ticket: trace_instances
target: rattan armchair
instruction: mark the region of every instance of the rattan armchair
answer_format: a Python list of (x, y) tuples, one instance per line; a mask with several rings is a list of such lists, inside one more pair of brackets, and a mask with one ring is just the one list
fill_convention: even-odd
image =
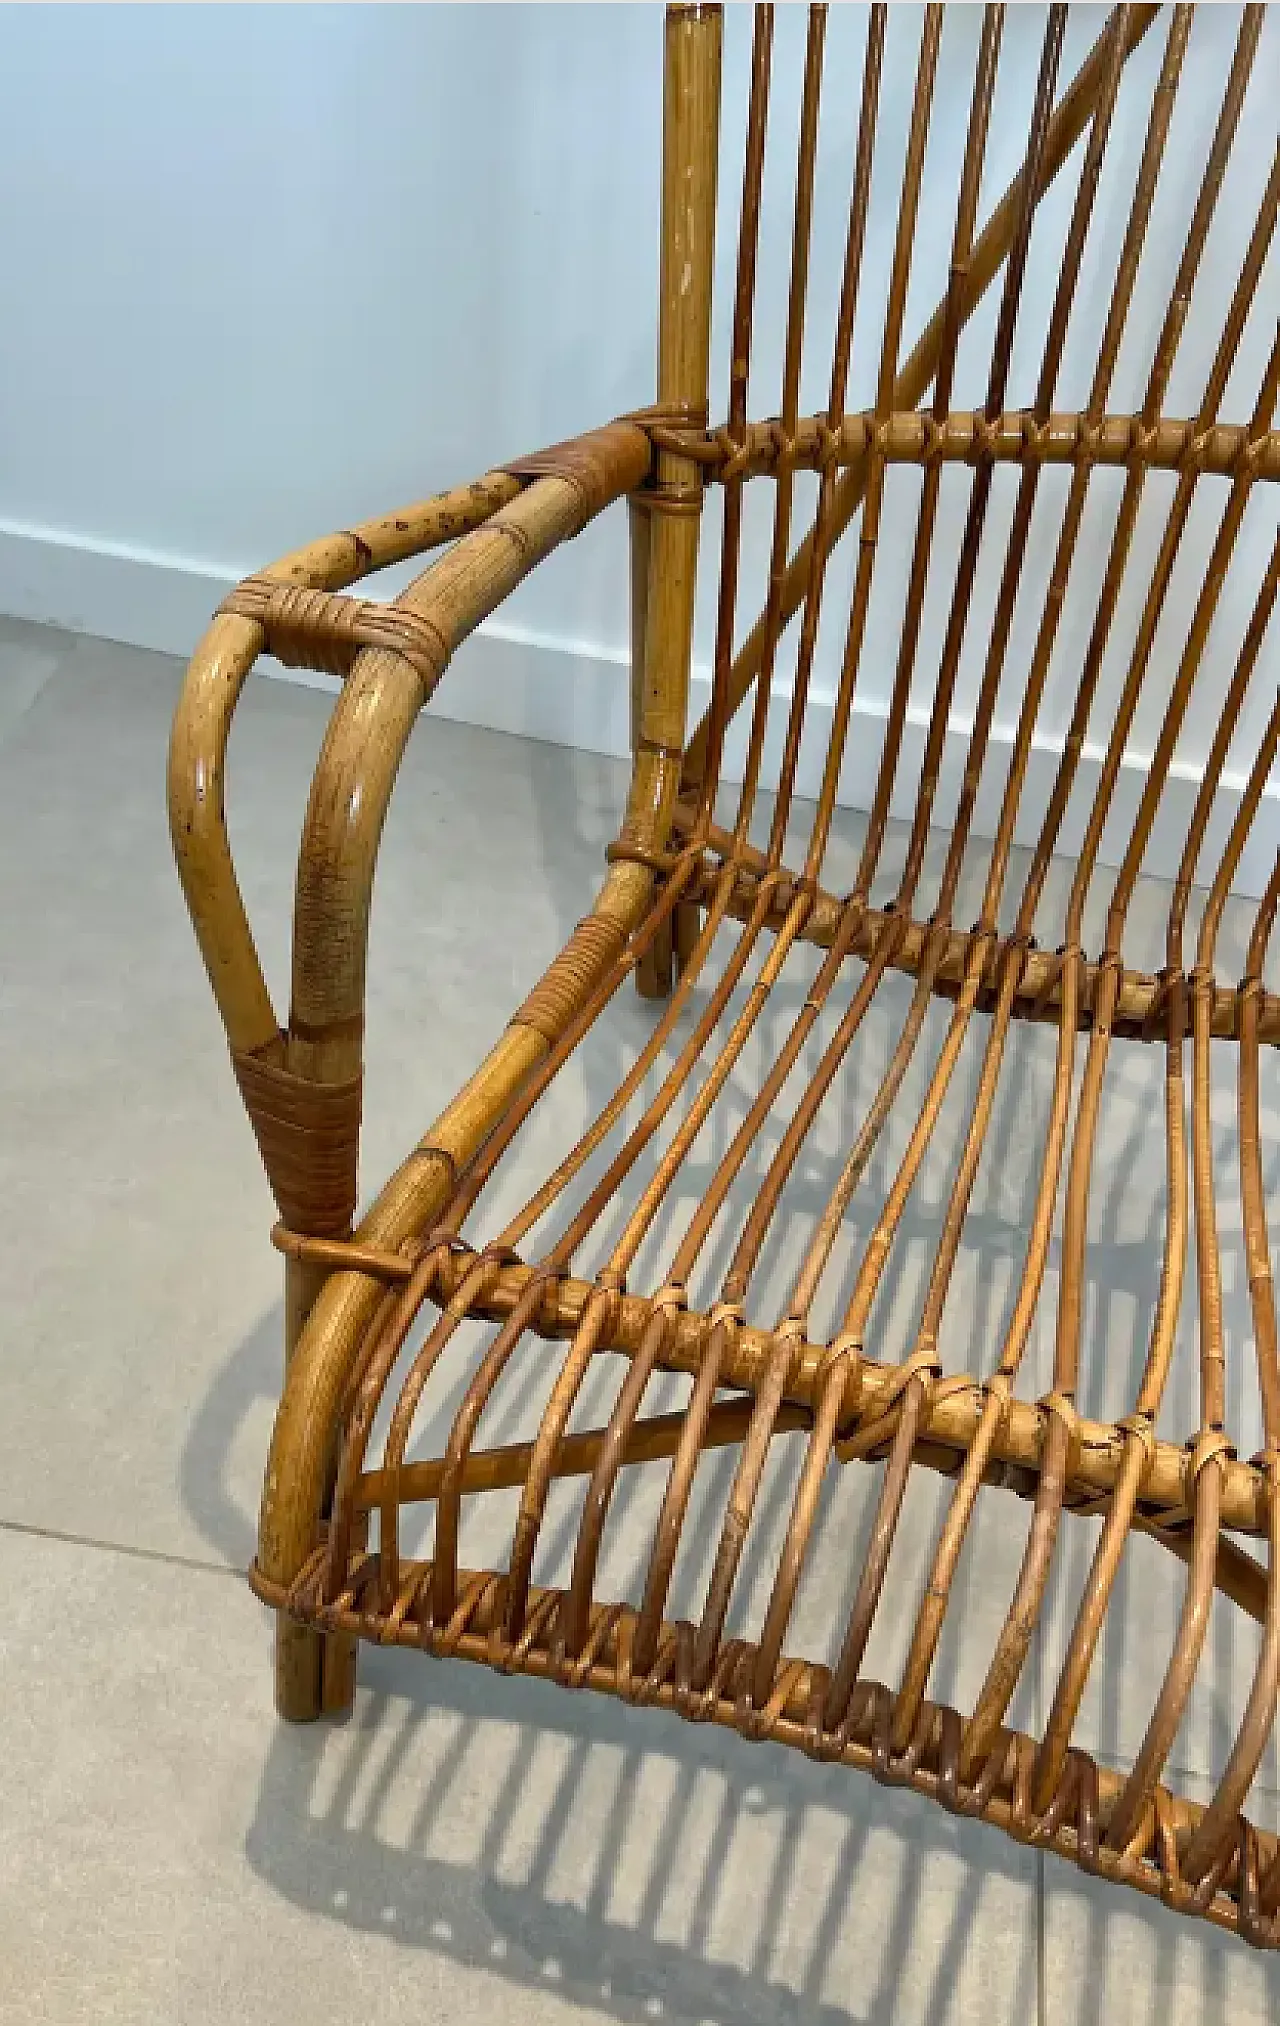
[[(1219, 109), (1195, 133), (1177, 124), (1193, 32), (1189, 7), (1043, 15), (1020, 168), (994, 206), (983, 197), (1008, 28), (1001, 7), (966, 14), (963, 69), (936, 7), (862, 21), (858, 76), (824, 84), (825, 10), (810, 14), (795, 132), (770, 111), (774, 20), (755, 16), (743, 143), (719, 207), (738, 228), (725, 404), (709, 413), (723, 35), (716, 7), (667, 11), (657, 404), (403, 512), (311, 544), (239, 586), (193, 657), (172, 737), (169, 808), (182, 883), (281, 1220), (289, 1357), (267, 1472), (253, 1587), (278, 1612), (277, 1703), (295, 1721), (347, 1707), (361, 1638), (584, 1686), (871, 1771), (1272, 1947), (1280, 1940), (1280, 1841), (1245, 1813), (1273, 1728), (1280, 1675), (1280, 1375), (1263, 1134), (1280, 1010), (1266, 975), (1280, 890), (1277, 667), (1265, 640), (1278, 588), (1275, 285), (1265, 269), (1280, 189), (1274, 158), (1229, 274), (1207, 258), (1264, 24), (1259, 7), (1237, 14)], [(631, 517), (633, 762), (630, 791), (595, 899), (466, 1084), (355, 1223), (367, 926), (379, 836), (408, 736), (459, 645), (547, 554), (624, 497)], [(263, 652), (344, 677), (313, 782), (298, 865), (289, 1023), (273, 1011), (236, 884), (222, 811), (227, 731), (244, 680)], [(1108, 1065), (1126, 1050), (1162, 1061), (1165, 1106), (1148, 1120), (1150, 1159), (1165, 1177), (1156, 1298), (1131, 1320), (1140, 1376), (1122, 1416), (1088, 1418), (1090, 1195)], [(630, 979), (653, 1004), (651, 1033), (588, 1128), (512, 1219), (486, 1223), (494, 1173)], [(979, 1370), (952, 1282), (997, 1106), (1016, 1104), (1035, 1177), (999, 1356)], [(1174, 1570), (1184, 1599), (1167, 1648), (1142, 1655), (1146, 1734), (1119, 1770), (1072, 1742), (1120, 1571), (1137, 1555)], [(800, 413), (823, 91), (849, 105), (848, 224), (821, 413)], [(996, 1504), (1017, 1550), (976, 1694), (964, 1713), (928, 1694), (975, 1516)], [(874, 1305), (961, 1059), (974, 1071), (909, 1343), (886, 1359)], [(1201, 1664), (1211, 1604), (1257, 1642), (1250, 1685), (1205, 1797), (1177, 1794), (1172, 1748)], [(891, 981), (908, 996), (857, 1116), (845, 1107), (784, 1300), (766, 1307), (757, 1269), (803, 1168), (812, 1191), (817, 1131)], [(1243, 1227), (1252, 1338), (1229, 1346), (1263, 1436), (1251, 1459), (1228, 1423), (1212, 1062), (1234, 1061), (1233, 1179)], [(964, 111), (936, 309), (907, 349), (931, 125), (949, 95)], [(1010, 1721), (1066, 1538), (1091, 1520), (1093, 1551), (1036, 1734)], [(908, 1488), (923, 1476), (947, 1489), (924, 1583), (905, 1583), (890, 1563)], [(1169, 890), (1163, 967), (1140, 969), (1127, 944), (1129, 906), (1157, 834)], [(1173, 155), (1184, 209), (1150, 342), (1131, 333)], [(827, 862), (853, 748), (869, 787), (853, 884), (838, 890)], [(751, 421), (753, 327), (785, 303), (777, 416)], [(854, 1464), (874, 1493), (856, 1553), (819, 1524), (826, 1492)], [(790, 177), (789, 274), (769, 287), (760, 232), (771, 164)], [(716, 586), (709, 710), (690, 723), (696, 570)], [(826, 1652), (798, 1653), (793, 1623), (817, 1562), (836, 1576)], [(362, 576), (435, 547), (444, 553), (389, 605), (343, 595)], [(872, 619), (896, 608), (884, 709), (860, 713)], [(909, 112), (896, 135), (882, 117), (887, 41), (911, 39)], [(900, 1677), (869, 1679), (868, 1642), (885, 1612), (911, 1627)], [(943, 793), (964, 653), (980, 668), (959, 778)], [(1212, 326), (1193, 399), (1166, 413), (1185, 328)], [(1240, 977), (1219, 964), (1221, 921), (1253, 867)], [(762, 617), (741, 622), (757, 502), (769, 518)], [(645, 1554), (626, 1596), (604, 1575), (623, 1511)], [(1035, 1026), (1053, 1075), (1020, 1096), (1014, 1037)], [(1134, 807), (1116, 816), (1138, 713), (1154, 730)], [(1084, 405), (1061, 404), (1063, 364), (1078, 327), (1090, 332)], [(1191, 791), (1177, 768), (1192, 699), (1212, 730)], [(876, 204), (896, 187), (883, 286), (866, 284)], [(823, 617), (841, 642), (826, 716), (811, 694)], [(1041, 727), (1067, 661), (1072, 705), (1046, 775)], [(745, 1584), (768, 1479), (776, 1527), (763, 1586)], [(1141, 401), (1117, 412), (1112, 390), (1125, 344), (1143, 349)], [(487, 1509), (506, 1545), (466, 1567), (459, 1535)], [(686, 1216), (679, 1179), (700, 1132), (723, 1121)], [(572, 1521), (560, 1580), (542, 1568), (551, 1505)], [(884, 594), (887, 515), (905, 499), (908, 534)], [(1261, 384), (1239, 395), (1241, 349), (1263, 320)], [(782, 1008), (781, 1036), (742, 1088), (763, 1014)], [(1211, 517), (1208, 555), (1187, 591), (1192, 513)], [(515, 1388), (528, 1439), (487, 1440)], [(1026, 286), (1041, 234), (1055, 234), (1051, 288)], [(1168, 1387), (1178, 1359), (1200, 1375), (1189, 1418)], [(1173, 585), (1191, 616), (1172, 645), (1162, 619)], [(639, 1522), (622, 1489), (640, 1474), (655, 1491)], [(855, 412), (848, 390), (867, 361), (875, 398)], [(985, 330), (970, 407), (956, 393)], [(1157, 515), (1154, 545), (1134, 541), (1143, 503)], [(1077, 809), (1068, 882), (1052, 881)], [(1228, 658), (1211, 628), (1238, 618)]]

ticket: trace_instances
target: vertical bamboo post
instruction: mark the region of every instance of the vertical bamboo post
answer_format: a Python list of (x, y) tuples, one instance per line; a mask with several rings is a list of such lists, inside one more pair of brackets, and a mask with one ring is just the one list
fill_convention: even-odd
[[(670, 5), (666, 17), (658, 371), (658, 405), (701, 418), (707, 406), (718, 161), (722, 9), (715, 5)], [(641, 656), (633, 672), (633, 733), (635, 769), (629, 821), (632, 833), (658, 849), (666, 842), (683, 753), (687, 712), (695, 587), (703, 485), (697, 461), (662, 448), (656, 454), (652, 483), (633, 513), (633, 594), (641, 566), (645, 573), (643, 617), (633, 613), (633, 646)], [(637, 976), (641, 994), (657, 998), (670, 989), (673, 949), (669, 934), (663, 950), (653, 950)], [(675, 940), (687, 944), (690, 924), (682, 922)]]
[[(324, 1635), (279, 1613), (276, 1628), (275, 1694), (278, 1713), (292, 1721), (311, 1721), (323, 1714), (341, 1715), (351, 1706), (355, 1687), (356, 1643), (348, 1634)], [(328, 1271), (311, 1261), (290, 1257), (285, 1259), (284, 1344), (286, 1365), (293, 1354)]]
[[(276, 1617), (275, 1698), (279, 1715), (296, 1723), (346, 1715), (353, 1705), (359, 1642), (345, 1631), (324, 1634), (281, 1613)], [(295, 1025), (297, 992), (286, 1039), (286, 1063), (294, 1073), (319, 1081), (338, 1081), (362, 1075), (363, 1023), (350, 1024), (318, 1045)], [(285, 1260), (285, 1361), (291, 1361), (330, 1270), (311, 1261), (290, 1257)], [(354, 1168), (359, 1150), (353, 1143), (350, 1156)]]
[(630, 732), (633, 753), (639, 753), (643, 732), (643, 683), (645, 663), (645, 644), (650, 555), (650, 519), (646, 502), (634, 496), (629, 500), (631, 697)]
[[(633, 758), (638, 775), (650, 769), (643, 757), (643, 706), (646, 659), (647, 606), (649, 589), (651, 522), (647, 497), (632, 496), (629, 502), (630, 597), (631, 636), (630, 731)], [(635, 978), (640, 997), (656, 1001), (669, 995), (673, 980), (673, 939), (669, 920), (661, 926), (637, 965)], [(656, 783), (648, 783), (651, 795)], [(633, 802), (639, 798), (633, 789)]]
[[(354, 1701), (359, 1641), (348, 1632), (322, 1633), (280, 1611), (276, 1618), (275, 1651), (275, 1703), (280, 1716), (292, 1722), (310, 1722), (322, 1717), (339, 1718), (349, 1713)], [(332, 1269), (315, 1262), (291, 1256), (285, 1259), (285, 1364), (292, 1360), (308, 1320)], [(367, 1516), (355, 1546), (362, 1546), (367, 1538)], [(326, 1491), (324, 1505), (327, 1513), (330, 1493)]]

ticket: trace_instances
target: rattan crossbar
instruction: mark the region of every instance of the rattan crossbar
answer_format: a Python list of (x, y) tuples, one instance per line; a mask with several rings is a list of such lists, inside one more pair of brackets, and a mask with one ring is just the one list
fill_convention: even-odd
[(1273, 431), (1251, 435), (1245, 426), (1221, 424), (1197, 431), (1194, 422), (1161, 418), (1150, 424), (1141, 416), (1052, 414), (1042, 420), (1032, 412), (1018, 411), (989, 418), (981, 413), (952, 413), (940, 418), (912, 410), (879, 419), (874, 412), (844, 416), (831, 426), (823, 415), (800, 419), (789, 434), (777, 420), (748, 424), (736, 439), (725, 425), (713, 433), (654, 426), (648, 432), (656, 446), (691, 458), (701, 466), (705, 481), (726, 484), (748, 478), (777, 475), (780, 466), (815, 471), (859, 465), (872, 456), (887, 463), (1014, 462), (1021, 464), (1132, 466), (1222, 476), (1280, 477), (1280, 454)]
[[(676, 5), (667, 11), (658, 380), (654, 404), (446, 494), (298, 550), (229, 595), (191, 664), (170, 747), (170, 810), (181, 879), (282, 1222), (289, 1360), (268, 1463), (253, 1587), (278, 1612), (277, 1703), (295, 1721), (348, 1706), (361, 1639), (590, 1688), (873, 1773), (1272, 1948), (1280, 1942), (1280, 1845), (1265, 1802), (1280, 1679), (1280, 1360), (1274, 1282), (1280, 706), (1272, 622), (1280, 579), (1275, 120), (1265, 129), (1264, 9), (1024, 10), (812, 11), (788, 24)], [(596, 895), (471, 1077), (356, 1221), (368, 916), (381, 827), (410, 731), (465, 639), (543, 557), (625, 497), (630, 525), (633, 772)], [(273, 1009), (235, 878), (223, 813), (228, 728), (244, 681), (263, 652), (341, 677), (302, 832), (288, 1019)], [(1120, 1065), (1157, 1067), (1138, 1142), (1154, 1195), (1127, 1372), (1096, 1327), (1104, 1131)], [(1127, 1755), (1105, 1766), (1088, 1747), (1090, 1694), (1123, 1626), (1121, 1575), (1137, 1563), (1175, 1589), (1171, 1627), (1124, 1664), (1142, 1719)], [(536, 1186), (529, 1121), (573, 1117), (557, 1077), (611, 1031), (629, 982), (653, 1008), (647, 1033)], [(1016, 1144), (1031, 1166), (1007, 1246), (1013, 1285), (989, 1343), (962, 1275), (983, 1199)], [(1179, 1794), (1179, 1749), (1224, 1621), (1246, 1667), (1207, 1792)], [(836, 288), (820, 316), (819, 188), (846, 179), (847, 228)], [(740, 158), (721, 145), (722, 39), (740, 30), (747, 108)], [(438, 557), (390, 604), (342, 594), (379, 568), (434, 549)], [(799, 123), (777, 118), (775, 40), (801, 30)], [(697, 573), (712, 594), (707, 710), (692, 709)], [(909, 310), (944, 213), (949, 237), (932, 311), (909, 344)], [(763, 227), (770, 176), (787, 178), (792, 216), (783, 258)], [(942, 1693), (955, 1621), (979, 1649), (968, 1690)], [(925, 1266), (904, 1335), (889, 1297), (913, 1245)], [(1139, 881), (1164, 913), (1162, 947), (1136, 945)], [(945, 95), (965, 100), (964, 146), (948, 155), (937, 112)], [(725, 290), (727, 374), (713, 373), (712, 284)], [(864, 1488), (862, 1530), (830, 1518), (843, 1486)], [(1021, 157), (996, 202), (986, 194), (1011, 131)], [(1042, 1709), (1019, 1699), (1054, 1631)], [(928, 1511), (922, 1574), (902, 1546)], [(857, 75), (826, 78), (842, 37)], [(800, 412), (815, 361), (826, 405)]]

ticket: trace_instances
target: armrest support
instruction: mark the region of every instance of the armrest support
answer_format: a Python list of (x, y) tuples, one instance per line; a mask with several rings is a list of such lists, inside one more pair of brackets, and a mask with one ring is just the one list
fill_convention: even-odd
[[(296, 620), (304, 601), (276, 599), (255, 580), (262, 608), (220, 613), (193, 658), (176, 716), (169, 757), (169, 809), (175, 855), (193, 923), (277, 1201), (299, 1229), (345, 1226), (355, 1199), (366, 950), (374, 865), (389, 797), (412, 725), (454, 649), (544, 555), (649, 474), (652, 448), (643, 428), (622, 422), (388, 519), (332, 537), (279, 562), (264, 576), (294, 587), (333, 591), (386, 564), (457, 537), (454, 548), (389, 608), (417, 621), (397, 648), (365, 645), (355, 654), (327, 732), (308, 805), (298, 869), (290, 1020), (282, 1033), (266, 987), (235, 875), (224, 817), (225, 755), (231, 719), (246, 677), (282, 610)], [(312, 1541), (328, 1483), (335, 1417), (353, 1350), (379, 1296), (378, 1283), (358, 1273), (322, 1274), (291, 1260), (286, 1283), (286, 1340), (291, 1360), (272, 1452), (296, 1461), (297, 1471), (268, 1467), (259, 1550), (265, 1569), (291, 1576)], [(405, 1162), (367, 1221), (388, 1243), (396, 1243), (447, 1194), (457, 1163), (481, 1139), (549, 1044), (531, 1027), (513, 1024), (422, 1146)], [(276, 1650), (280, 1706), (289, 1715), (315, 1715), (324, 1694), (319, 1643), (285, 1624)], [(652, 881), (638, 864), (614, 865), (594, 910), (624, 937)], [(639, 770), (669, 804), (676, 774), (663, 758), (644, 757)], [(335, 1650), (333, 1694), (341, 1702), (346, 1659)]]
[[(514, 465), (400, 515), (340, 534), (286, 558), (228, 602), (194, 656), (175, 721), (168, 766), (171, 831), (184, 891), (268, 1172), (286, 1217), (296, 1214), (302, 1228), (336, 1230), (354, 1196), (366, 950), (374, 865), (389, 797), (410, 730), (454, 649), (544, 555), (579, 529), (610, 500), (640, 484), (650, 467), (650, 440), (638, 426), (622, 422)], [(271, 1006), (231, 861), (223, 805), (225, 754), (232, 715), (249, 668), (271, 639), (271, 607), (289, 608), (292, 647), (305, 601), (270, 599), (272, 583), (330, 591), (390, 562), (456, 537), (455, 547), (382, 613), (381, 624), (353, 631), (349, 679), (334, 708), (309, 801), (298, 870), (290, 1020), (284, 1033)], [(292, 1184), (310, 1168), (324, 1169), (324, 1184), (315, 1202)], [(395, 638), (397, 618), (403, 640), (361, 648), (360, 638)], [(331, 637), (318, 662), (333, 666)]]
[[(244, 616), (221, 612), (213, 621), (192, 658), (177, 709), (169, 747), (168, 800), (171, 833), (179, 875), (218, 1007), (232, 1048), (255, 1053), (280, 1047), (279, 1027), (268, 996), (237, 883), (224, 820), (225, 756), (232, 718), (246, 677), (267, 643), (263, 626)], [(506, 472), (491, 472), (471, 486), (446, 493), (392, 515), (319, 540), (273, 563), (262, 575), (286, 584), (337, 590), (374, 571), (470, 532), (519, 493), (520, 481)]]

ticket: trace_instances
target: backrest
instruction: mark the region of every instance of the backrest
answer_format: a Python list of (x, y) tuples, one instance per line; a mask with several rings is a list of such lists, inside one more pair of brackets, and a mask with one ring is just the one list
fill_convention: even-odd
[[(1128, 903), (1143, 869), (1172, 881), (1162, 957), (1170, 974), (1217, 969), (1217, 932), (1230, 890), (1259, 899), (1252, 950), (1233, 948), (1232, 963), (1260, 966), (1280, 887), (1280, 708), (1271, 617), (1279, 578), (1275, 224), (1280, 191), (1273, 90), (1279, 39), (1263, 8), (880, 7), (833, 10), (670, 8), (667, 20), (662, 289), (656, 468), (637, 547), (649, 571), (636, 701), (637, 742), (658, 757), (683, 752), (675, 825), (921, 920), (948, 925), (962, 906), (982, 935), (1048, 940), (1124, 963)], [(863, 811), (853, 857), (833, 871), (830, 836), (841, 804)]]

